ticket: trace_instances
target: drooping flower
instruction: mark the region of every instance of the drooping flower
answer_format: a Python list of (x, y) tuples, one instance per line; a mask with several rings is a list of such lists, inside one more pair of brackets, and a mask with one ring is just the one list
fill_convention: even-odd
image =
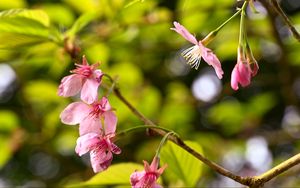
[(87, 103), (90, 104), (97, 100), (98, 96), (98, 88), (101, 82), (101, 81), (103, 74), (100, 69), (96, 69), (99, 64), (98, 63), (91, 65), (89, 65), (85, 57), (83, 55), (82, 64), (75, 64), (77, 68), (71, 71), (72, 74), (63, 78), (60, 85), (59, 84), (58, 94), (59, 96), (68, 97), (73, 96), (80, 92), (81, 89), (81, 100), (82, 100)]
[(142, 171), (137, 171), (131, 174), (130, 179), (131, 184), (132, 188), (157, 188), (161, 187), (160, 185), (156, 183), (156, 182), (159, 177), (163, 172), (167, 166), (166, 164), (162, 167), (158, 169), (159, 163), (159, 158), (155, 156), (150, 166), (147, 161), (143, 161), (144, 163), (144, 170)]
[(174, 24), (175, 28), (171, 28), (171, 30), (173, 30), (180, 34), (182, 36), (187, 40), (193, 44), (195, 45), (191, 47), (182, 52), (183, 57), (187, 60), (188, 64), (190, 64), (192, 68), (198, 69), (202, 57), (207, 63), (207, 64), (213, 67), (219, 79), (222, 79), (223, 73), (224, 73), (221, 67), (221, 64), (219, 60), (215, 54), (213, 53), (211, 49), (205, 47), (205, 46), (202, 41), (197, 41), (197, 39), (183, 26), (177, 22), (174, 22)]
[(87, 104), (83, 102), (75, 102), (70, 104), (64, 109), (60, 115), (61, 121), (66, 124), (73, 125), (80, 124), (79, 131), (80, 135), (83, 135), (92, 132), (100, 134), (104, 132), (108, 134), (114, 133), (116, 129), (117, 118), (111, 107), (107, 98), (103, 97), (100, 101), (97, 101), (91, 104)]
[(88, 133), (79, 137), (77, 140), (77, 144), (75, 149), (76, 153), (80, 156), (88, 152), (90, 152), (90, 159), (93, 170), (96, 173), (106, 170), (110, 165), (112, 161), (113, 157), (113, 154), (119, 154), (121, 153), (121, 149), (112, 142), (111, 138), (113, 138), (115, 134), (111, 134), (102, 136), (101, 134), (93, 133)]
[(239, 84), (243, 87), (244, 87), (248, 86), (251, 82), (251, 77), (255, 76), (256, 75), (259, 68), (257, 63), (252, 54), (247, 51), (247, 53), (243, 53), (243, 50), (240, 48), (238, 48), (238, 54), (237, 63), (234, 68), (231, 75), (231, 86), (234, 90), (238, 90), (239, 88), (238, 84)]

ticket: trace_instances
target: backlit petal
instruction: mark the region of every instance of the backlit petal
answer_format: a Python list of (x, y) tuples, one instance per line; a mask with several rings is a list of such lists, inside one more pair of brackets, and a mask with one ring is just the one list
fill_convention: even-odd
[(83, 119), (80, 123), (79, 130), (79, 134), (82, 135), (89, 133), (93, 133), (102, 134), (102, 124), (99, 118), (94, 117), (90, 115), (87, 116), (87, 117)]
[(95, 133), (89, 133), (82, 136), (77, 139), (77, 144), (75, 149), (76, 153), (80, 156), (88, 152), (97, 146), (97, 145), (100, 141), (99, 135)]
[(192, 43), (195, 44), (197, 44), (198, 43), (196, 38), (183, 26), (177, 22), (173, 22), (173, 23), (175, 27), (176, 28), (172, 28), (170, 29), (175, 31), (182, 36), (187, 40)]
[(95, 79), (91, 78), (88, 78), (84, 83), (81, 92), (81, 99), (85, 102), (89, 104), (93, 103), (94, 102), (98, 99), (98, 88), (100, 84), (100, 82)]
[(82, 84), (83, 78), (81, 75), (73, 74), (68, 76), (67, 76), (63, 78), (60, 85), (59, 84), (58, 94), (59, 96), (68, 97), (76, 95), (80, 90), (82, 88)]
[(108, 111), (103, 114), (104, 118), (104, 124), (105, 134), (110, 134), (115, 132), (116, 130), (117, 121), (117, 117), (114, 112), (110, 111)]
[(75, 102), (70, 104), (61, 112), (60, 116), (61, 120), (64, 124), (74, 125), (80, 123), (89, 113), (91, 109), (90, 108), (87, 104), (80, 102)]

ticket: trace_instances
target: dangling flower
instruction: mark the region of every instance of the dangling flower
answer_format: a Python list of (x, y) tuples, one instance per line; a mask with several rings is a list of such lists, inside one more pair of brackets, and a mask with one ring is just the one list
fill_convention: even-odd
[(76, 153), (80, 156), (88, 152), (90, 152), (90, 159), (93, 170), (96, 173), (106, 170), (110, 165), (112, 161), (113, 157), (113, 154), (120, 154), (122, 150), (111, 141), (111, 138), (113, 138), (114, 134), (110, 135), (105, 135), (103, 136), (99, 134), (95, 133), (87, 133), (77, 139), (77, 144), (75, 149)]
[(158, 184), (156, 184), (156, 182), (159, 177), (163, 172), (167, 166), (166, 164), (162, 167), (158, 169), (159, 163), (159, 158), (155, 156), (150, 166), (147, 161), (143, 161), (144, 163), (144, 170), (139, 172), (137, 172), (137, 171), (131, 174), (130, 179), (131, 184), (132, 188), (155, 188), (162, 187)]
[(255, 76), (257, 73), (258, 69), (258, 65), (252, 54), (247, 49), (247, 53), (245, 54), (242, 49), (241, 47), (239, 48), (238, 49), (238, 54), (237, 63), (234, 68), (231, 75), (231, 86), (234, 90), (238, 90), (239, 89), (238, 84), (239, 84), (243, 87), (244, 87), (248, 86), (251, 82), (251, 77)]
[(91, 65), (89, 65), (84, 55), (83, 57), (81, 66), (80, 64), (74, 64), (78, 67), (77, 68), (71, 71), (72, 75), (67, 76), (63, 78), (60, 85), (59, 86), (58, 94), (59, 96), (68, 97), (76, 95), (81, 89), (81, 99), (85, 102), (89, 104), (90, 104), (97, 100), (98, 96), (98, 88), (101, 82), (101, 81), (103, 74), (100, 70), (95, 68), (99, 65), (98, 63)]
[(80, 135), (83, 135), (92, 132), (100, 134), (100, 133), (104, 132), (108, 134), (114, 133), (116, 129), (117, 118), (111, 107), (107, 98), (103, 97), (100, 101), (95, 102), (90, 105), (82, 102), (75, 102), (70, 104), (64, 109), (60, 115), (61, 121), (66, 124), (73, 125), (80, 124), (79, 129)]
[(187, 60), (188, 64), (190, 64), (192, 68), (198, 69), (199, 65), (200, 65), (201, 57), (206, 61), (208, 65), (210, 65), (214, 68), (217, 75), (219, 79), (222, 79), (223, 71), (221, 67), (221, 64), (219, 60), (215, 54), (211, 51), (211, 49), (205, 47), (203, 43), (203, 41), (197, 41), (197, 40), (185, 27), (181, 25), (177, 22), (174, 22), (174, 24), (175, 28), (171, 28), (171, 30), (173, 30), (180, 34), (182, 36), (187, 40), (193, 44), (195, 45), (191, 47), (182, 52), (183, 57)]

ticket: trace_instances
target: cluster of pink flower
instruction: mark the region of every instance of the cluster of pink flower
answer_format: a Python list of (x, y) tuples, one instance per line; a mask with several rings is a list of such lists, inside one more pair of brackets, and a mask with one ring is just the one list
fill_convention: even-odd
[[(58, 95), (65, 97), (76, 96), (81, 90), (80, 97), (82, 102), (74, 102), (70, 104), (64, 109), (60, 115), (61, 121), (66, 124), (71, 125), (79, 124), (79, 133), (80, 137), (77, 140), (77, 144), (75, 150), (79, 157), (88, 152), (90, 152), (90, 159), (93, 170), (96, 173), (107, 169), (110, 165), (113, 158), (113, 154), (121, 154), (121, 149), (114, 144), (113, 141), (115, 134), (117, 122), (117, 118), (111, 107), (107, 98), (103, 97), (98, 101), (98, 87), (100, 86), (103, 75), (102, 70), (96, 69), (99, 64), (89, 65), (85, 57), (83, 56), (82, 64), (74, 64), (78, 67), (70, 72), (74, 74), (72, 74), (63, 78), (59, 87)], [(140, 172), (134, 172), (130, 177), (130, 182), (133, 188), (160, 187), (156, 182), (158, 178), (163, 172), (166, 167), (166, 165), (159, 169), (158, 170), (159, 162), (159, 158), (155, 156), (150, 166), (145, 160), (144, 163), (144, 170)]]
[[(170, 28), (181, 35), (186, 39), (195, 45), (182, 52), (183, 57), (187, 60), (190, 65), (196, 69), (199, 67), (200, 62), (202, 58), (210, 65), (214, 68), (217, 75), (221, 80), (224, 73), (221, 67), (221, 63), (217, 57), (210, 49), (205, 47), (206, 40), (207, 38), (199, 41), (183, 26), (177, 22), (174, 23), (175, 28)], [(259, 68), (257, 63), (253, 56), (248, 45), (245, 52), (240, 46), (238, 49), (238, 54), (237, 63), (234, 68), (231, 75), (231, 86), (234, 90), (238, 90), (238, 84), (240, 84), (244, 87), (249, 85), (251, 82), (251, 77), (255, 76)]]
[(89, 65), (85, 57), (83, 57), (82, 64), (76, 64), (77, 68), (71, 71), (72, 74), (63, 78), (59, 87), (58, 93), (60, 96), (67, 97), (73, 96), (77, 94), (81, 91), (80, 96), (82, 102), (75, 102), (70, 104), (64, 109), (60, 115), (61, 121), (66, 124), (73, 125), (79, 124), (79, 134), (80, 136), (77, 140), (76, 153), (80, 156), (90, 151), (90, 159), (94, 172), (100, 172), (108, 168), (113, 158), (113, 154), (120, 154), (121, 150), (112, 141), (116, 130), (117, 118), (111, 107), (107, 98), (103, 97), (98, 101), (98, 88), (101, 83), (103, 73), (97, 68), (98, 64)]

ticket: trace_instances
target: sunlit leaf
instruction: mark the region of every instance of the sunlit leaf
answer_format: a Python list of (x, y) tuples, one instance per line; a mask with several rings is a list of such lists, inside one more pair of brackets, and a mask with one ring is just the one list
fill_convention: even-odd
[(222, 126), (222, 130), (226, 133), (229, 134), (233, 134), (241, 130), (242, 128), (242, 123), (245, 117), (246, 113), (246, 112), (243, 105), (237, 101), (229, 100), (215, 105), (209, 110), (208, 115), (210, 120), (214, 123)]
[(52, 23), (57, 23), (66, 27), (70, 27), (74, 21), (75, 20), (75, 16), (71, 9), (68, 7), (61, 4), (44, 4), (42, 8), (48, 15), (51, 20)]
[(43, 80), (37, 80), (35, 81), (29, 82), (24, 89), (24, 94), (26, 98), (26, 100), (30, 102), (37, 111), (37, 113), (44, 113), (48, 110), (52, 110), (52, 109), (58, 105), (56, 104), (64, 99), (62, 98), (57, 95), (57, 91), (58, 87), (55, 83), (49, 81)]
[(97, 16), (97, 14), (95, 13), (88, 12), (82, 15), (78, 18), (70, 29), (70, 30), (67, 31), (67, 36), (73, 36), (81, 30), (89, 23), (94, 20)]
[(134, 4), (139, 2), (143, 2), (145, 0), (130, 0), (132, 1), (128, 3), (125, 5), (125, 9), (126, 8)]
[[(184, 184), (184, 186), (189, 187), (195, 187), (197, 182), (199, 179), (202, 173), (202, 166), (201, 162), (189, 153), (181, 148), (175, 144), (171, 142), (167, 142), (167, 144), (162, 148), (161, 155), (161, 164), (168, 164), (168, 167), (165, 172), (166, 176), (168, 176), (170, 182), (171, 181), (177, 182), (175, 181), (181, 180)], [(202, 149), (200, 145), (195, 142), (187, 141), (185, 143), (196, 151), (202, 153)]]
[(6, 110), (1, 110), (0, 113), (0, 131), (3, 132), (10, 132), (16, 128), (18, 127), (19, 121), (17, 116), (14, 112)]
[(50, 23), (49, 17), (48, 16), (44, 11), (40, 10), (36, 10), (20, 9), (12, 9), (8, 10), (0, 12), (0, 20), (5, 19), (11, 18), (9, 19), (15, 18), (19, 18), (23, 19), (27, 18), (27, 19), (35, 21), (45, 26), (46, 27), (48, 27)]
[(0, 161), (0, 169), (7, 163), (10, 158), (12, 154), (12, 150), (10, 145), (10, 141), (9, 138), (0, 136), (0, 146), (1, 150)]
[(264, 94), (257, 95), (252, 98), (247, 107), (249, 112), (252, 116), (259, 117), (263, 115), (269, 110), (276, 104), (276, 100), (274, 96), (270, 93), (262, 93)]
[(42, 38), (33, 36), (23, 35), (25, 34), (7, 33), (1, 33), (0, 31), (0, 49), (6, 49), (16, 47), (23, 47), (29, 45), (36, 44), (46, 41)]
[(142, 164), (132, 163), (119, 163), (121, 164), (116, 164), (109, 167), (107, 170), (97, 174), (89, 180), (82, 184), (79, 185), (82, 186), (86, 186), (92, 185), (94, 186), (99, 185), (125, 185), (129, 186), (130, 184), (130, 176), (134, 171), (143, 169), (143, 165)]
[(2, 1), (2, 3), (0, 3), (0, 9), (4, 9), (3, 10), (7, 9), (18, 8), (22, 8), (26, 7), (26, 0), (11, 0), (7, 1)]
[(44, 11), (40, 10), (13, 9), (9, 10), (0, 12), (0, 30), (1, 34), (0, 35), (1, 43), (0, 48), (6, 48), (20, 46), (27, 44), (32, 44), (48, 40), (49, 38), (49, 31), (48, 27), (50, 23), (48, 16)]

